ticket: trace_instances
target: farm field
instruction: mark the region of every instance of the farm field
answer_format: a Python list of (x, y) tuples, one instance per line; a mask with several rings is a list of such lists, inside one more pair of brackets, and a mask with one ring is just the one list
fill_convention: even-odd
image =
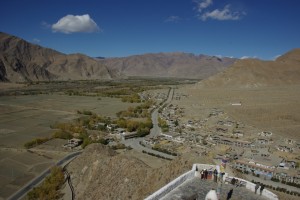
[(97, 97), (75, 96), (59, 95), (53, 94), (55, 95), (42, 94), (44, 95), (37, 95), (15, 96), (17, 97), (8, 96), (0, 97), (0, 126), (1, 124), (0, 133), (1, 140), (0, 143), (0, 147), (22, 147), (25, 142), (37, 137), (48, 136), (53, 132), (49, 126), (57, 122), (62, 122), (69, 121), (78, 117), (77, 110), (88, 110), (101, 115), (112, 117), (118, 112), (125, 109), (129, 106), (135, 106), (135, 104), (127, 103), (123, 103), (120, 99), (114, 98), (103, 97), (99, 101)]
[(43, 94), (39, 95), (0, 96), (0, 189), (0, 199), (5, 199), (24, 184), (43, 171), (54, 164), (54, 163), (69, 153), (61, 147), (66, 141), (54, 139), (28, 151), (23, 148), (24, 143), (38, 137), (45, 137), (49, 136), (54, 132), (49, 126), (57, 122), (67, 122), (78, 117), (77, 110), (88, 110), (103, 116), (115, 117), (115, 113), (127, 109), (128, 106), (134, 106), (137, 104), (127, 103), (123, 103), (119, 98), (79, 96), (72, 96), (56, 94)]
[[(192, 84), (196, 80), (187, 81), (183, 79), (142, 79), (135, 77), (128, 80), (103, 81), (38, 82), (29, 84), (2, 84), (0, 88), (0, 200), (8, 197), (36, 176), (46, 169), (52, 166), (59, 160), (69, 154), (71, 150), (66, 150), (61, 147), (68, 141), (60, 139), (53, 139), (43, 144), (37, 146), (28, 150), (23, 147), (25, 143), (34, 139), (48, 137), (52, 135), (55, 130), (51, 129), (51, 125), (64, 122), (69, 122), (81, 116), (78, 112), (88, 111), (103, 116), (115, 118), (117, 113), (140, 104), (121, 101), (123, 96), (128, 97), (139, 92), (147, 90), (154, 95), (163, 91), (168, 91), (170, 85)], [(154, 162), (152, 157), (147, 158), (143, 159), (152, 167), (157, 167), (161, 165), (160, 161)], [(138, 157), (144, 157), (144, 155), (134, 154)]]

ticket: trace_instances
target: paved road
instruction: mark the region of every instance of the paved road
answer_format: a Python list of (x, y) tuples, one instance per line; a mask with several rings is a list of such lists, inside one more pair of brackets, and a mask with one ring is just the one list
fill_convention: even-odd
[(171, 155), (163, 153), (163, 152), (156, 151), (152, 149), (145, 147), (141, 145), (140, 146), (140, 141), (144, 140), (144, 138), (131, 138), (133, 139), (129, 139), (121, 142), (127, 146), (129, 146), (136, 150), (140, 152), (145, 151), (149, 153), (151, 153), (162, 156), (163, 157), (171, 159), (174, 159), (175, 157)]
[[(44, 178), (50, 174), (50, 169), (52, 168), (49, 168), (46, 170), (41, 174), (37, 177), (32, 180), (15, 193), (7, 199), (10, 200), (15, 200), (23, 198), (26, 194), (41, 182)], [(59, 161), (58, 161), (56, 165), (58, 166), (62, 166), (67, 162), (77, 156), (82, 153), (82, 151), (78, 151), (70, 154), (66, 156)]]
[(166, 100), (166, 104), (170, 103), (173, 98), (174, 94), (174, 88), (172, 87), (169, 92), (167, 102)]
[[(140, 145), (140, 142), (144, 140), (144, 137), (140, 137), (142, 138), (135, 138), (124, 140), (121, 142), (127, 146), (131, 146), (134, 149), (140, 152), (145, 151), (149, 153), (153, 153), (154, 154), (159, 155), (166, 158), (173, 159), (174, 157), (174, 156), (157, 151), (154, 150)], [(152, 113), (151, 117), (153, 125), (153, 127), (150, 131), (150, 134), (147, 136), (150, 137), (157, 136), (161, 134), (161, 129), (158, 125), (158, 109), (160, 108), (156, 108)], [(172, 88), (171, 88), (168, 95), (168, 98), (165, 103), (166, 104), (170, 103), (173, 98), (174, 93), (174, 89)]]
[(152, 113), (151, 117), (152, 121), (153, 127), (150, 131), (150, 132), (149, 136), (151, 137), (160, 135), (161, 133), (161, 129), (158, 125), (158, 109), (155, 109)]

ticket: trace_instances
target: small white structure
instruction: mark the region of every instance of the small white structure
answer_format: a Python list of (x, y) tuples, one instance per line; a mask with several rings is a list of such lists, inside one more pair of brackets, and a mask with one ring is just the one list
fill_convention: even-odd
[(207, 194), (205, 198), (205, 200), (218, 200), (218, 197), (216, 191), (217, 190), (211, 189)]
[(82, 144), (83, 140), (82, 142), (82, 139), (72, 138), (73, 139), (69, 139), (67, 144), (64, 144), (63, 147), (66, 148), (72, 149), (76, 147), (77, 147)]
[(257, 134), (260, 136), (267, 137), (271, 137), (272, 136), (272, 132), (267, 131), (263, 131)]
[(69, 140), (68, 139), (68, 144), (76, 146), (78, 146), (82, 143), (82, 139), (73, 138)]
[(287, 138), (285, 139), (284, 140), (284, 141), (286, 144), (293, 145), (297, 142), (296, 141), (292, 139)]
[(277, 148), (277, 150), (284, 152), (293, 152), (293, 148), (292, 147), (282, 146), (284, 145), (279, 145), (275, 148)]

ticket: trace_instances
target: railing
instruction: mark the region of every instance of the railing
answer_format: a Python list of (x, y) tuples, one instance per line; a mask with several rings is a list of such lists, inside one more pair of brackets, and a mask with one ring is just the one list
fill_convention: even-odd
[(193, 169), (183, 174), (172, 181), (154, 193), (146, 198), (145, 200), (159, 200), (165, 196), (165, 195), (169, 193), (175, 188), (180, 185), (187, 180), (193, 178), (194, 176), (195, 170)]
[[(144, 199), (147, 200), (157, 200), (162, 199), (165, 195), (169, 193), (174, 189), (183, 183), (187, 180), (192, 179), (196, 174), (196, 170), (197, 168), (198, 172), (204, 169), (210, 170), (214, 170), (216, 167), (216, 165), (200, 164), (193, 164), (192, 170), (189, 171), (183, 174), (172, 181), (163, 187), (158, 190), (154, 193), (146, 198)], [(253, 192), (255, 192), (255, 184), (246, 180), (235, 177), (231, 177), (226, 174), (227, 175), (223, 177), (227, 182), (231, 182), (230, 180), (234, 178), (242, 185), (239, 186), (243, 186), (247, 189)], [(278, 200), (278, 199), (277, 195), (266, 189), (262, 190), (262, 195), (271, 200)]]
[[(246, 180), (240, 178), (227, 176), (225, 180), (225, 182), (229, 182), (230, 184), (231, 180), (231, 179), (235, 178), (237, 180), (245, 186), (246, 188), (247, 189), (253, 192), (255, 192), (255, 188), (256, 184), (253, 183)], [(278, 196), (270, 191), (266, 189), (265, 188), (262, 192), (262, 196), (264, 196), (269, 199), (272, 200), (278, 200)]]

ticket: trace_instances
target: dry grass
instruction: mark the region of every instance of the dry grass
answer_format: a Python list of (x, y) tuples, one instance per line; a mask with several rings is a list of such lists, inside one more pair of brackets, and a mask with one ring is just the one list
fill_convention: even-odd
[[(238, 88), (216, 88), (210, 89), (190, 87), (182, 88), (182, 92), (187, 93), (190, 97), (179, 103), (186, 107), (186, 114), (194, 116), (201, 116), (206, 117), (208, 112), (207, 109), (216, 107), (222, 109), (229, 114), (229, 116), (238, 121), (242, 121), (246, 124), (251, 125), (261, 130), (272, 131), (277, 139), (289, 137), (298, 140), (300, 139), (299, 131), (300, 129), (300, 85), (286, 85), (288, 86), (249, 88), (242, 89)], [(243, 106), (232, 106), (231, 103), (241, 102)]]
[(1, 91), (6, 90), (12, 89), (21, 88), (25, 86), (24, 84), (10, 83), (2, 83), (1, 81), (0, 86), (0, 90), (3, 90)]

